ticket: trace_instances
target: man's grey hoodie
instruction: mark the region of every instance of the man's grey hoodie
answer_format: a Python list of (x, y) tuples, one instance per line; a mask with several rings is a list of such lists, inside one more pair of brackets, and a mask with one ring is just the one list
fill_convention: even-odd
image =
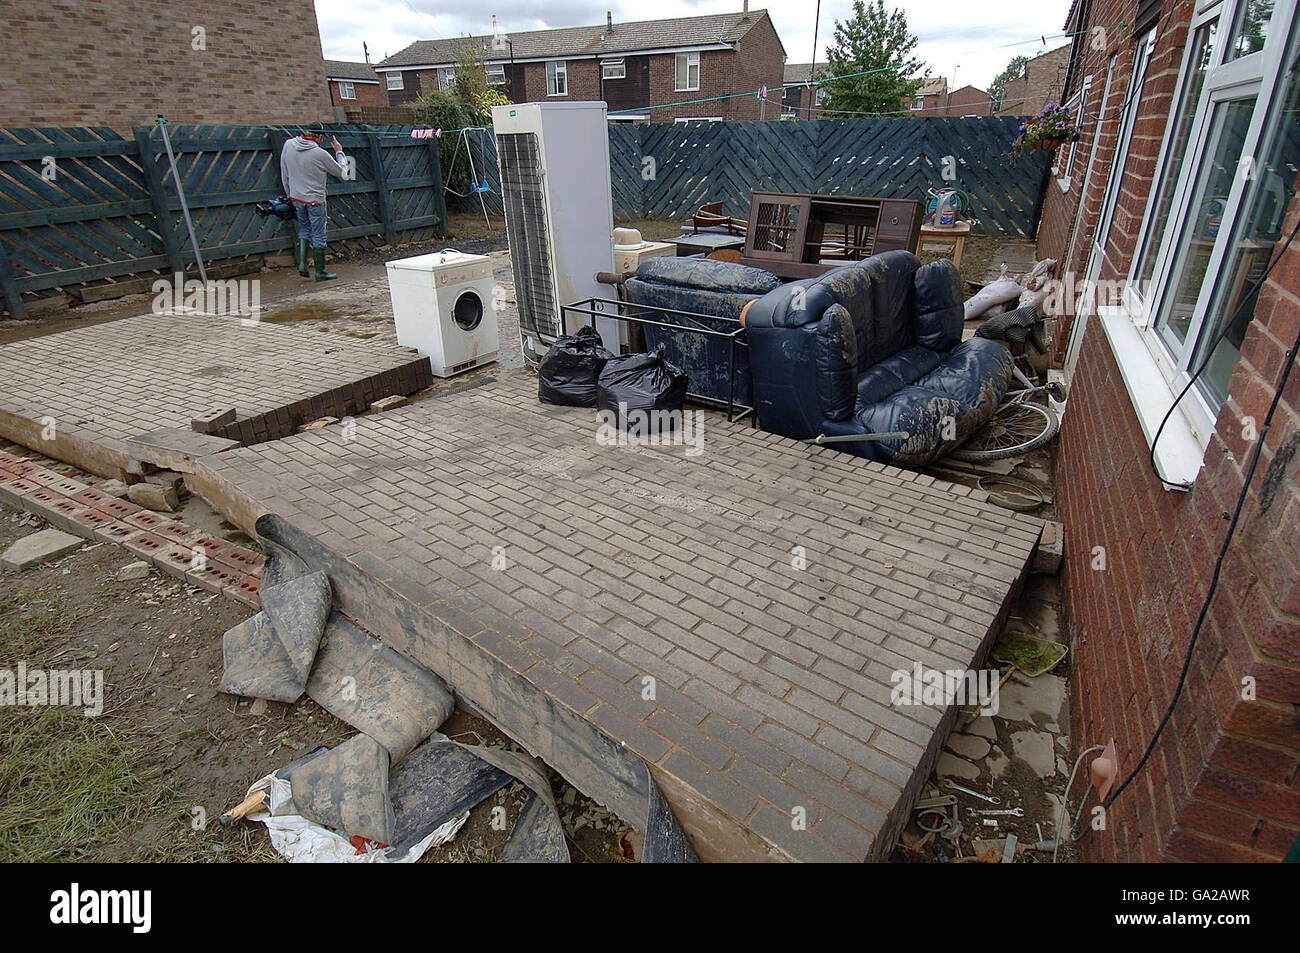
[(344, 154), (340, 151), (333, 157), (315, 142), (298, 136), (286, 141), (280, 157), (280, 171), (283, 184), (290, 198), (309, 203), (323, 203), (326, 199), (326, 173), (342, 179)]

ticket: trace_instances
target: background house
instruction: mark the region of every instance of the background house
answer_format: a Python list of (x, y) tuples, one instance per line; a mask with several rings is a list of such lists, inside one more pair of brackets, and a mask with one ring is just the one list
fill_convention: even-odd
[(326, 121), (332, 118), (313, 0), (284, 0), (273, 5), (257, 0), (226, 0), (219, 4), (188, 0), (148, 5), (147, 10), (133, 0), (51, 0), (38, 5), (6, 4), (5, 28), (0, 31), (0, 125), (11, 127), (103, 125), (121, 130), (153, 122), (161, 112), (173, 123), (238, 124)]
[(1035, 115), (1048, 103), (1060, 103), (1072, 47), (1068, 44), (1033, 58), (1026, 63), (1020, 76), (1008, 83), (1004, 90), (1002, 100), (995, 114), (1019, 116)]
[(324, 60), (331, 104), (335, 106), (388, 106), (387, 93), (381, 78), (370, 63)]
[(985, 91), (969, 84), (955, 89), (951, 88), (945, 77), (927, 77), (904, 107), (911, 115), (922, 117), (987, 115), (991, 114), (990, 95)]
[[(812, 118), (823, 118), (822, 113), (818, 106), (825, 98), (828, 92), (822, 87), (791, 84), (808, 84), (813, 74), (814, 64), (810, 63), (785, 64), (783, 77), (786, 86), (782, 98), (782, 115), (805, 119)], [(820, 78), (829, 74), (825, 63), (816, 65), (816, 76)]]
[[(622, 111), (625, 118), (647, 118), (657, 122), (691, 118), (746, 119), (779, 119), (780, 108), (761, 105), (755, 95), (720, 98), (769, 86), (774, 90), (783, 84), (784, 48), (765, 10), (745, 10), (737, 13), (616, 24), (608, 12), (605, 24), (507, 34), (419, 41), (376, 65), (392, 105), (412, 102), (428, 90), (452, 86), (457, 63), (467, 46), (487, 64), (489, 80), (516, 102), (604, 100), (612, 113)], [(650, 108), (690, 100), (714, 100), (676, 107)]]
[[(1055, 343), (1071, 385), (1057, 459), (1058, 504), (1066, 527), (1065, 595), (1073, 657), (1073, 731), (1078, 749), (1116, 739), (1121, 777), (1136, 767), (1175, 697), (1171, 718), (1141, 773), (1080, 846), (1091, 860), (1278, 860), (1300, 836), (1300, 735), (1295, 724), (1300, 695), (1300, 454), (1300, 374), (1279, 396), (1276, 389), (1300, 330), (1300, 247), (1282, 240), (1300, 226), (1296, 173), (1299, 167), (1300, 21), (1294, 0), (1265, 5), (1246, 0), (1076, 0), (1066, 29), (1075, 33), (1063, 93), (1083, 128), (1078, 142), (1060, 147), (1039, 233), (1039, 255), (1059, 259), (1066, 277), (1124, 283), (1056, 316)], [(1261, 454), (1194, 653), (1187, 650), (1254, 452), (1262, 441)], [(1256, 298), (1249, 293), (1275, 257), (1277, 262)], [(1275, 398), (1278, 409), (1270, 430), (1263, 426)], [(1176, 697), (1180, 674), (1189, 657), (1185, 689)]]

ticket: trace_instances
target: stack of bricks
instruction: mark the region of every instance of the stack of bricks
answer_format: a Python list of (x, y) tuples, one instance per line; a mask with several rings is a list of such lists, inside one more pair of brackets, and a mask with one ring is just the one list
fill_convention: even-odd
[(0, 501), (32, 513), (67, 532), (92, 540), (115, 543), (161, 570), (193, 586), (229, 596), (253, 608), (260, 605), (258, 593), (264, 558), (260, 553), (211, 536), (184, 523), (104, 493), (83, 482), (13, 454), (0, 451)]

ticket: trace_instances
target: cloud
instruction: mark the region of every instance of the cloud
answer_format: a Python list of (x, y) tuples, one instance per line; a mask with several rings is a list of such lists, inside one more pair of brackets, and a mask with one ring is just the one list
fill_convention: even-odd
[[(477, 7), (447, 0), (315, 0), (325, 57), (360, 61), (365, 40), (375, 62), (420, 39), (490, 33), (493, 13), (504, 32), (602, 23), (609, 9), (617, 22), (739, 11), (743, 0), (659, 0), (651, 6), (625, 0), (557, 0), (542, 7), (534, 0), (499, 0)], [(956, 85), (972, 84), (984, 88), (1015, 54), (1033, 56), (1069, 42), (1061, 36), (1070, 0), (1040, 0), (1034, 3), (996, 4), (966, 0), (886, 0), (886, 5), (902, 7), (919, 42), (916, 53), (933, 74), (952, 78), (956, 66)], [(806, 62), (812, 58), (815, 0), (751, 0), (751, 9), (768, 9), (791, 62)], [(823, 0), (817, 35), (817, 61), (824, 61), (835, 21), (851, 16), (851, 0)]]

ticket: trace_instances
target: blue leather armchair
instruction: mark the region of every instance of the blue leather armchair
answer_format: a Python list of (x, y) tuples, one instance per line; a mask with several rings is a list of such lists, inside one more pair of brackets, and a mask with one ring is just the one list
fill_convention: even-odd
[(756, 300), (745, 314), (755, 403), (762, 428), (793, 438), (901, 431), (910, 435), (907, 440), (837, 442), (836, 448), (885, 463), (916, 468), (946, 454), (990, 420), (1011, 382), (1012, 357), (1003, 344), (977, 337), (962, 344), (963, 288), (961, 275), (949, 260), (924, 265), (909, 251), (890, 251), (810, 279), (787, 283)]

